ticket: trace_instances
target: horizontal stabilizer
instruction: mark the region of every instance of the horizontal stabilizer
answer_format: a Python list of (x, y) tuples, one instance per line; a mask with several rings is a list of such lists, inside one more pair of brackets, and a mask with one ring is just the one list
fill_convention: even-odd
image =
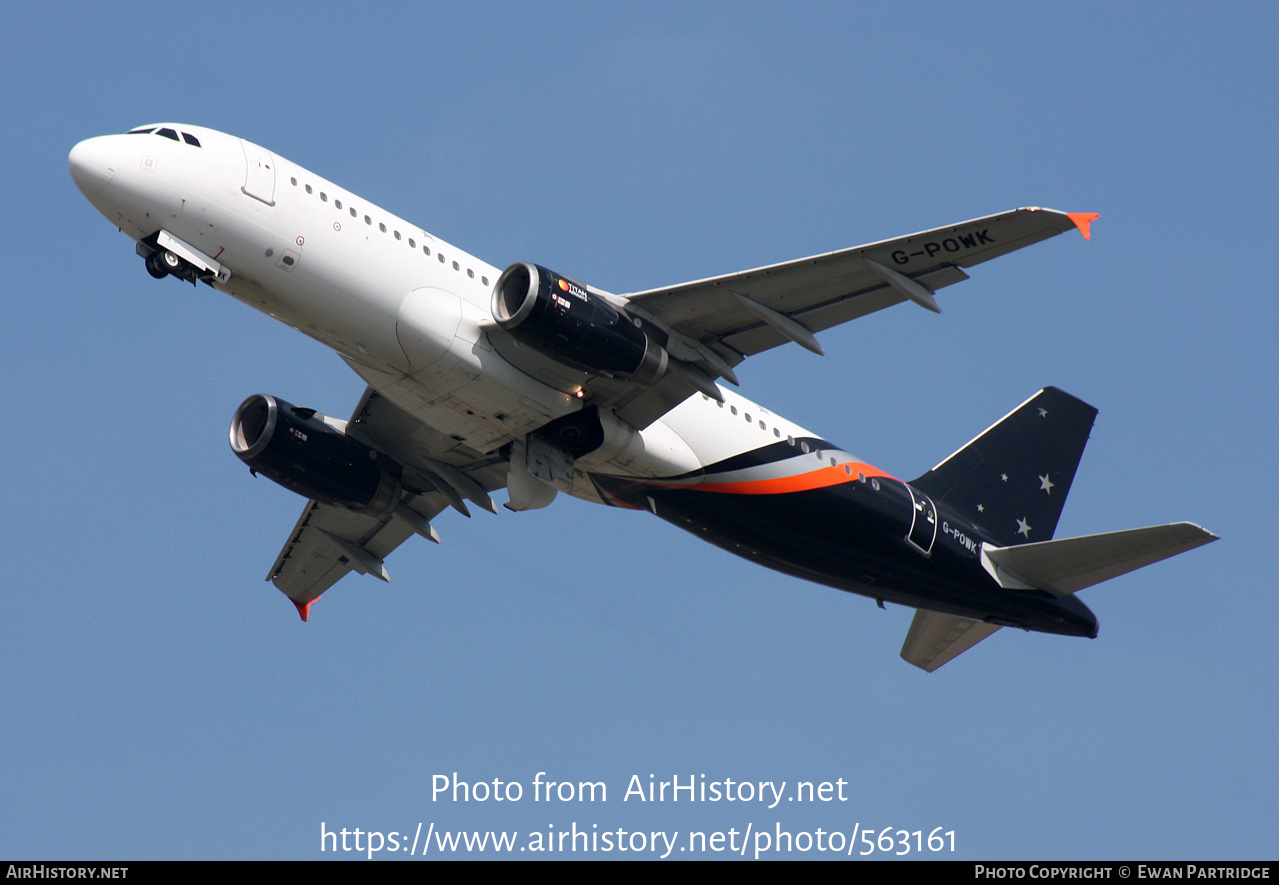
[(961, 617), (918, 609), (915, 615), (901, 651), (901, 657), (908, 662), (931, 673), (998, 630), (999, 626)]
[(1171, 524), (1004, 547), (982, 546), (982, 564), (1001, 586), (1020, 589), (1037, 588), (1061, 597), (1216, 540), (1217, 536), (1194, 524), (1183, 522)]

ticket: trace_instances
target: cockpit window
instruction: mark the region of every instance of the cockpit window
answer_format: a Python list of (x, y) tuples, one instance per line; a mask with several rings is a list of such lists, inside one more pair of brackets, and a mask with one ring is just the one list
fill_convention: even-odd
[(199, 148), (203, 146), (197, 137), (186, 132), (181, 132), (179, 138), (179, 132), (173, 128), (151, 125), (138, 127), (128, 131), (126, 134), (153, 134)]

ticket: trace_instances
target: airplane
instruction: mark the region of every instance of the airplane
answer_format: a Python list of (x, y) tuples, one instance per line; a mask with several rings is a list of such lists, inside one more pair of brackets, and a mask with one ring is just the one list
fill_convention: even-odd
[(906, 301), (937, 313), (936, 291), (968, 278), (967, 268), (1073, 229), (1087, 238), (1096, 215), (1027, 207), (867, 245), (620, 296), (527, 261), (499, 269), (249, 140), (199, 126), (160, 122), (79, 142), (68, 155), (72, 179), (93, 206), (133, 241), (149, 275), (209, 285), (331, 347), (368, 386), (345, 422), (268, 394), (250, 395), (235, 412), (229, 432), (231, 448), (250, 468), (309, 500), (266, 577), (290, 599), (305, 622), (316, 599), (350, 571), (389, 581), (385, 558), (413, 534), (440, 542), (431, 520), (450, 507), (469, 517), (471, 505), (498, 512), (490, 493), (505, 488), (510, 511), (543, 509), (562, 492), (597, 504), (644, 510), (740, 557), (799, 578), (917, 610), (901, 651), (905, 661), (931, 672), (1003, 627), (1096, 638), (1099, 623), (1076, 591), (1218, 539), (1198, 525), (1184, 522), (1066, 539), (1052, 538), (1095, 417), (1095, 408), (1052, 386), (1039, 391), (966, 445), (914, 480), (903, 481), (722, 385), (739, 386), (736, 370), (745, 358), (787, 343), (823, 353), (814, 333)]

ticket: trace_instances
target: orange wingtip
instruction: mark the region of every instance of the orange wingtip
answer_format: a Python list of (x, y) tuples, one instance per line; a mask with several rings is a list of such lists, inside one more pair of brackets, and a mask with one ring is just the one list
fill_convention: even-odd
[(290, 600), (295, 606), (303, 622), (308, 620), (310, 608), (315, 599), (304, 602), (290, 598)]
[(1065, 213), (1067, 216), (1075, 225), (1086, 240), (1090, 240), (1090, 226), (1092, 222), (1100, 217), (1099, 213)]

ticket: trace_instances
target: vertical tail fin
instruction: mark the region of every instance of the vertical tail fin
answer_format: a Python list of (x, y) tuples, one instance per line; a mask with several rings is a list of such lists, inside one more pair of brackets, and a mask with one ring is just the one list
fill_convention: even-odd
[(1057, 388), (1044, 388), (954, 454), (910, 484), (966, 516), (1003, 546), (1051, 540), (1098, 410)]

